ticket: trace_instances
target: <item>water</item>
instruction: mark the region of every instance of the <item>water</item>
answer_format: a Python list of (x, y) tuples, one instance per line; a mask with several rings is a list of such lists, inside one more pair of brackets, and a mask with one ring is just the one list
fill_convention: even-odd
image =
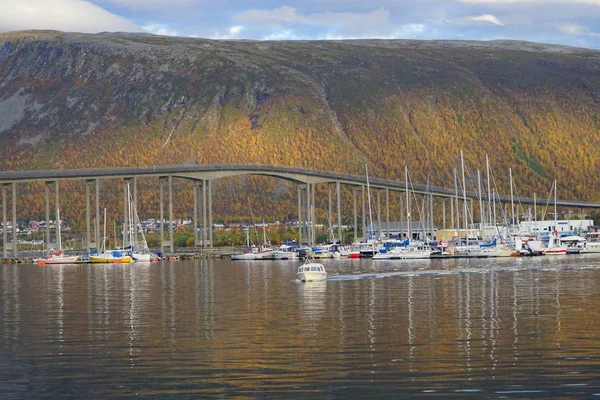
[(514, 259), (382, 261), (360, 260), (324, 260), (330, 276), (327, 281), (302, 284), (294, 279), (298, 262), (232, 262), (224, 260), (203, 260), (144, 265), (74, 266), (0, 265), (0, 392), (3, 398), (100, 398), (109, 397), (202, 398), (211, 397), (268, 398), (310, 397), (323, 398), (592, 398), (600, 395), (600, 328), (600, 257), (588, 255)]

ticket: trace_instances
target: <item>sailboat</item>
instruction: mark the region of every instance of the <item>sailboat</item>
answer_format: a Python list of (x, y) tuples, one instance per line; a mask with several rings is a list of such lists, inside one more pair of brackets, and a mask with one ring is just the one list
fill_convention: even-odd
[(71, 264), (75, 263), (79, 261), (79, 255), (71, 256), (63, 254), (62, 250), (61, 237), (61, 222), (59, 212), (57, 208), (56, 234), (58, 250), (51, 250), (49, 254), (44, 258), (42, 258), (35, 260), (37, 264), (41, 265), (54, 264)]
[(557, 218), (557, 199), (556, 201), (557, 193), (557, 183), (555, 179), (554, 184), (554, 210), (555, 228), (552, 232), (549, 238), (547, 249), (545, 251), (546, 255), (567, 255), (567, 247), (560, 243), (559, 237), (557, 229), (558, 225)]
[(132, 257), (123, 253), (123, 251), (119, 250), (106, 250), (105, 245), (106, 247), (106, 207), (104, 210), (104, 233), (102, 242), (101, 253), (99, 254), (91, 254), (89, 257), (89, 262), (94, 263), (132, 263)]
[(149, 262), (154, 260), (158, 260), (158, 255), (150, 251), (138, 216), (136, 205), (131, 195), (129, 184), (127, 184), (129, 221), (129, 227), (130, 255), (134, 261)]

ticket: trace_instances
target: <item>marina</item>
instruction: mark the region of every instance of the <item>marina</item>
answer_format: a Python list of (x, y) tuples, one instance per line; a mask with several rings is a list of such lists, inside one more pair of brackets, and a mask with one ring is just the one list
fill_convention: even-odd
[(327, 280), (302, 283), (295, 276), (302, 261), (234, 261), (218, 259), (157, 263), (53, 265), (42, 268), (34, 264), (0, 265), (0, 390), (5, 398), (38, 397), (255, 397), (258, 392), (280, 398), (311, 396), (337, 398), (351, 397), (470, 398), (592, 398), (600, 394), (598, 381), (600, 333), (595, 327), (599, 317), (600, 256), (593, 254), (575, 256), (479, 259), (438, 259), (403, 261), (336, 259), (320, 260), (328, 272)]

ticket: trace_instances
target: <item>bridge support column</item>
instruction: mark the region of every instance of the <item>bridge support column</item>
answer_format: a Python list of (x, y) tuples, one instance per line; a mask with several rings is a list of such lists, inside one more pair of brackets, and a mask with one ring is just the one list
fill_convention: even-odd
[(311, 184), (312, 188), (311, 193), (311, 222), (312, 230), (311, 228), (312, 234), (312, 246), (316, 246), (316, 220), (315, 199), (315, 184)]
[(445, 198), (442, 202), (442, 219), (443, 217), (442, 225), (442, 229), (446, 229), (446, 202)]
[(194, 246), (195, 248), (198, 244), (198, 194), (199, 188), (198, 181), (194, 180), (193, 183), (193, 224), (194, 242)]
[(307, 225), (308, 245), (310, 246), (314, 246), (313, 235), (312, 210), (311, 193), (311, 186), (313, 190), (314, 188), (311, 184), (307, 184), (307, 191), (306, 189), (307, 197), (307, 202), (306, 200), (307, 208)]
[(208, 229), (209, 243), (209, 247), (213, 248), (213, 226), (212, 203), (212, 181), (210, 180), (206, 180), (208, 195)]
[(3, 226), (2, 224), (3, 232), (3, 258), (8, 258), (7, 252), (8, 248), (7, 221), (7, 216), (6, 189), (7, 185), (3, 183), (2, 188), (2, 210)]
[(95, 229), (96, 251), (100, 251), (104, 244), (105, 239), (103, 236), (100, 240), (100, 179), (95, 179), (95, 206), (96, 220)]
[(90, 251), (91, 234), (90, 225), (90, 182), (87, 180), (85, 181), (86, 199), (86, 251)]
[(353, 214), (354, 234), (354, 242), (358, 241), (358, 235), (357, 228), (358, 230), (357, 217), (357, 212), (356, 195), (357, 193), (356, 186), (352, 186), (353, 198)]
[(404, 213), (403, 200), (402, 192), (398, 192), (399, 196), (399, 217), (400, 227), (399, 238), (402, 240), (404, 227), (402, 223), (404, 221), (403, 217)]
[(340, 245), (342, 244), (343, 240), (342, 236), (341, 215), (341, 184), (338, 180), (336, 183), (337, 209), (337, 214), (338, 234), (338, 238)]
[(133, 190), (135, 182), (134, 178), (125, 178), (123, 182), (123, 196), (124, 200), (123, 207), (124, 207), (123, 212), (123, 248), (133, 244), (131, 240), (130, 234), (132, 229), (137, 235), (137, 227), (135, 227), (136, 224), (134, 220), (133, 212), (135, 201), (133, 194)]
[(164, 243), (165, 245), (164, 236), (164, 227), (165, 223), (164, 214), (164, 189), (165, 177), (159, 177), (159, 207), (160, 229), (160, 246), (161, 252), (164, 256)]
[(362, 191), (362, 223), (363, 237), (366, 242), (367, 238), (367, 223), (366, 212), (365, 191), (365, 185), (361, 185)]
[(49, 249), (51, 245), (50, 240), (51, 240), (50, 235), (50, 223), (49, 225), (50, 213), (49, 198), (50, 188), (51, 182), (45, 182), (45, 219), (46, 223), (45, 234), (45, 241), (46, 249)]
[(381, 213), (381, 198), (380, 193), (382, 192), (378, 189), (376, 189), (377, 197), (377, 213), (378, 233), (378, 239), (381, 239), (382, 234)]
[(389, 203), (389, 188), (386, 188), (385, 190), (386, 206), (386, 222), (387, 238), (390, 239), (390, 222)]
[(173, 208), (173, 191), (172, 176), (168, 175), (168, 195), (169, 219), (170, 223), (169, 228), (170, 252), (174, 254), (174, 231)]
[(298, 197), (297, 201), (298, 205), (298, 220), (297, 218), (298, 224), (298, 244), (300, 245), (302, 242), (302, 186), (298, 184)]
[(16, 182), (12, 182), (12, 217), (13, 225), (12, 230), (13, 236), (12, 240), (13, 244), (13, 255), (16, 259), (18, 253), (17, 244), (17, 220), (16, 199), (17, 195), (16, 190)]
[[(57, 180), (58, 181), (54, 181), (55, 191), (55, 210), (56, 214), (55, 218), (56, 234), (57, 239), (59, 235), (58, 229), (59, 230), (60, 228), (59, 220), (58, 216), (60, 207), (59, 186), (59, 181)], [(62, 250), (62, 248), (58, 248), (55, 250)], [(58, 245), (58, 239), (56, 245), (57, 247)]]
[(333, 242), (334, 240), (333, 230), (332, 223), (332, 187), (330, 183), (328, 183), (328, 228), (329, 240)]
[(196, 189), (198, 201), (199, 209), (197, 212), (199, 216), (200, 235), (198, 245), (200, 245), (202, 249), (205, 247), (212, 247), (212, 200), (211, 181), (203, 179), (196, 184)]
[(130, 244), (128, 242), (129, 237), (128, 232), (129, 234), (129, 209), (128, 205), (129, 201), (129, 181), (125, 178), (123, 181), (123, 225), (122, 223), (123, 235), (122, 239), (123, 241), (122, 245), (123, 249)]

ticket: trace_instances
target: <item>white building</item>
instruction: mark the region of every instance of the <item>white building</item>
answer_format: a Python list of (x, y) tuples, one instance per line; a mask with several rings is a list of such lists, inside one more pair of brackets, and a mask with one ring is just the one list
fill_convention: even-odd
[(588, 231), (590, 227), (594, 225), (594, 221), (589, 219), (585, 219), (583, 220), (563, 220), (527, 221), (523, 221), (519, 223), (520, 232), (527, 233), (537, 234), (542, 236), (549, 235), (552, 231), (556, 230), (560, 236), (561, 233), (567, 233), (584, 232)]

